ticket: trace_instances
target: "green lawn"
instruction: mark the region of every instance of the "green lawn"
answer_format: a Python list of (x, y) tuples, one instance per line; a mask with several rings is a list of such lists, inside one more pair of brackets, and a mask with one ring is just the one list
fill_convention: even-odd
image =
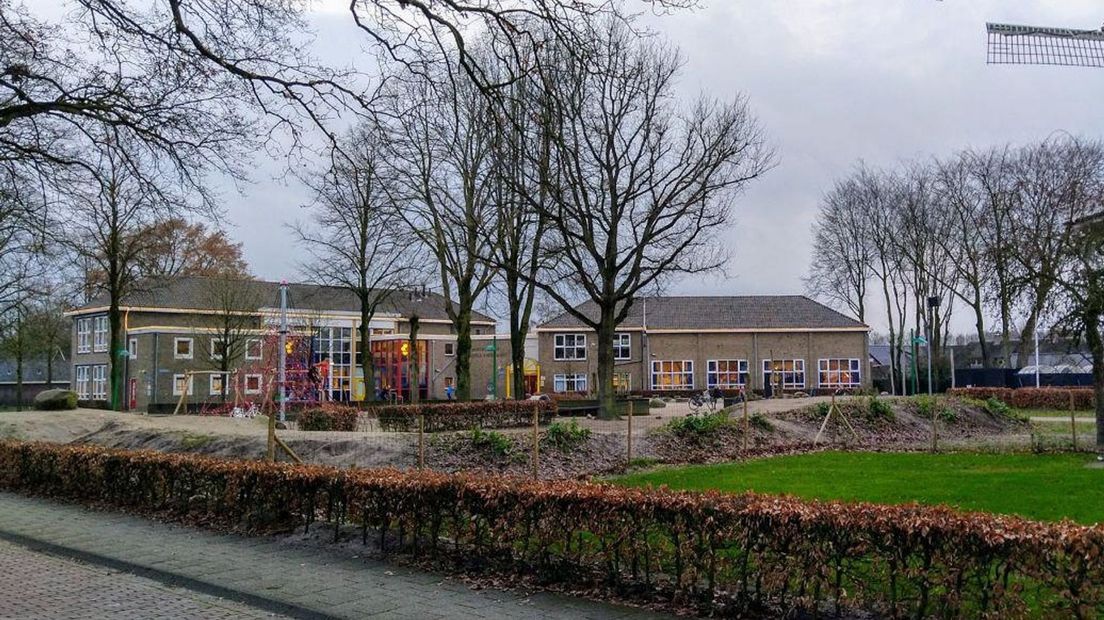
[[(1015, 412), (1024, 417), (1055, 417), (1068, 419), (1071, 412), (1067, 409), (1014, 409)], [(1092, 418), (1096, 415), (1093, 410), (1074, 410), (1074, 416), (1080, 418)]]
[(1084, 466), (1094, 458), (1087, 455), (1064, 454), (1050, 455), (962, 453), (955, 454), (863, 453), (824, 452), (805, 455), (760, 459), (743, 463), (665, 469), (622, 477), (615, 482), (632, 485), (666, 485), (672, 488), (698, 490), (714, 489), (731, 492), (750, 490), (765, 493), (791, 494), (799, 497), (893, 503), (917, 502), (950, 505), (965, 509), (1018, 515), (1041, 520), (1070, 519), (1087, 524), (1104, 521), (1104, 469), (1089, 469)]

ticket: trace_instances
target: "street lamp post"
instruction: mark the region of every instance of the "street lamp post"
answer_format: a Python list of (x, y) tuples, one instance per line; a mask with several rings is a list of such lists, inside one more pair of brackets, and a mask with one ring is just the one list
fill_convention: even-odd
[(1035, 387), (1040, 388), (1040, 358), (1039, 345), (1038, 330), (1037, 327), (1034, 331), (1035, 363)]
[(485, 347), (486, 351), (492, 352), (492, 395), (494, 400), (497, 400), (497, 378), (498, 374), (497, 359), (497, 334), (492, 344)]

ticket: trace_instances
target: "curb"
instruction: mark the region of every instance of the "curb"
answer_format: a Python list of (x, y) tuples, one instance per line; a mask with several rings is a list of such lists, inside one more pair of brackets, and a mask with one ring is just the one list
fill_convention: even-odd
[(311, 609), (246, 592), (221, 586), (193, 578), (135, 563), (74, 548), (56, 544), (0, 529), (0, 539), (28, 549), (32, 551), (103, 567), (144, 577), (168, 586), (177, 587), (228, 600), (273, 613), (303, 620), (337, 620), (341, 617), (327, 614)]

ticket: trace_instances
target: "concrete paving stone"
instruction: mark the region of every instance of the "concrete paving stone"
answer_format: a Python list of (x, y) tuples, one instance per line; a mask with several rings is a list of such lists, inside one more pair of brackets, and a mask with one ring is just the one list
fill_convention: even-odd
[[(0, 493), (0, 540), (14, 538), (53, 545), (72, 555), (84, 554), (93, 561), (126, 563), (143, 568), (143, 575), (155, 577), (164, 582), (183, 583), (213, 593), (228, 591), (236, 598), (270, 609), (294, 607), (289, 613), (310, 613), (352, 618), (538, 618), (657, 618), (665, 616), (548, 593), (527, 597), (524, 593), (469, 589), (466, 583), (373, 559), (351, 556), (347, 547), (312, 546), (283, 539), (260, 537), (248, 538), (155, 522), (123, 514), (87, 510), (79, 506)], [(97, 604), (114, 605), (112, 617), (239, 618), (241, 613), (261, 613), (250, 607), (217, 607), (195, 616), (189, 601), (163, 603), (156, 614), (118, 606), (119, 597), (96, 597)], [(137, 577), (122, 572), (118, 580)]]

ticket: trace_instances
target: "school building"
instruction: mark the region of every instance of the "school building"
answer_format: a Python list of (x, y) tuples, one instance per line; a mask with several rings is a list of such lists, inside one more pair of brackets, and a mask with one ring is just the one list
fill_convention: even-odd
[[(615, 388), (622, 392), (703, 390), (715, 388), (734, 390), (746, 388), (761, 391), (768, 385), (789, 393), (871, 387), (868, 345), (869, 327), (805, 296), (659, 296), (634, 298), (627, 317), (614, 336)], [(595, 333), (574, 316), (565, 312), (538, 327), (540, 363), (544, 391), (556, 393), (592, 393), (598, 375)], [(576, 308), (586, 316), (597, 318), (597, 307), (589, 301)]]

